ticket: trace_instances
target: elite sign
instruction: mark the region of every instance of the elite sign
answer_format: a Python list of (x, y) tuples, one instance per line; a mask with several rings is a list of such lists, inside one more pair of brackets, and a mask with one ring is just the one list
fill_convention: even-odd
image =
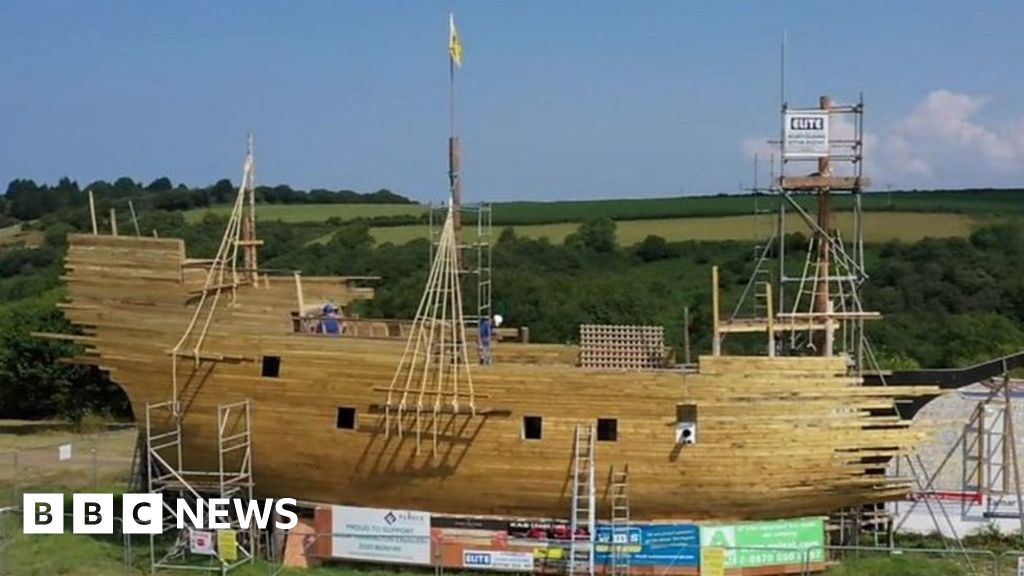
[(784, 129), (783, 152), (785, 158), (820, 158), (829, 156), (829, 112), (806, 112), (786, 111), (784, 121)]

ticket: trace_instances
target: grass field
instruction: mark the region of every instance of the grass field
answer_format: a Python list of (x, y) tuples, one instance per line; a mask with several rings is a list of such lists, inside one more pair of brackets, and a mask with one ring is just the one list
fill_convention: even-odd
[(15, 247), (22, 246), (30, 248), (34, 248), (40, 246), (44, 240), (44, 234), (36, 230), (22, 230), (22, 223), (0, 228), (0, 248), (11, 246)]
[[(760, 210), (774, 208), (778, 199), (769, 196), (732, 195), (711, 196), (538, 202), (497, 202), (492, 205), (494, 224), (517, 225), (577, 222), (596, 217), (607, 217), (617, 220), (631, 220), (687, 217), (738, 216), (754, 214), (755, 205)], [(873, 212), (942, 212), (980, 215), (1024, 214), (1024, 190), (998, 190), (916, 191), (884, 193), (866, 193), (862, 196), (864, 209)], [(424, 205), (348, 204), (305, 205), (261, 205), (258, 210), (262, 219), (292, 222), (323, 221), (331, 217), (350, 219), (362, 217), (421, 215), (428, 209)], [(184, 213), (189, 222), (199, 221), (208, 212), (225, 215), (229, 208), (222, 206), (206, 209), (195, 209)], [(836, 211), (851, 211), (853, 203), (853, 196), (846, 194), (833, 198)], [(807, 208), (814, 207), (814, 196), (805, 195), (797, 197), (800, 204)]]
[[(616, 223), (619, 245), (632, 245), (652, 234), (661, 236), (670, 241), (697, 240), (719, 241), (724, 240), (763, 240), (772, 232), (774, 224), (771, 216), (737, 216), (694, 218), (674, 218), (620, 221)], [(951, 213), (897, 213), (882, 212), (865, 215), (864, 231), (867, 242), (883, 242), (891, 240), (914, 241), (927, 237), (966, 237), (976, 227), (991, 219)], [(427, 238), (428, 228), (425, 224), (389, 227), (376, 227), (370, 230), (377, 243), (389, 242), (401, 244), (417, 238)], [(516, 233), (531, 238), (547, 237), (553, 242), (561, 242), (578, 228), (579, 223), (569, 223), (514, 226)], [(852, 213), (839, 213), (837, 223), (844, 236), (852, 235)], [(801, 231), (807, 233), (807, 227), (794, 215), (787, 220), (787, 232)], [(475, 227), (466, 227), (470, 235), (475, 234)], [(326, 242), (330, 234), (318, 240)], [(496, 227), (493, 233), (498, 235), (500, 227)]]
[[(264, 204), (257, 207), (258, 218), (266, 220), (278, 220), (286, 222), (322, 222), (334, 216), (345, 220), (386, 216), (415, 216), (426, 213), (428, 206), (413, 204), (310, 204), (288, 205)], [(216, 207), (189, 210), (184, 213), (186, 221), (191, 223), (200, 222), (208, 213), (224, 217), (230, 213), (230, 206), (214, 206)]]

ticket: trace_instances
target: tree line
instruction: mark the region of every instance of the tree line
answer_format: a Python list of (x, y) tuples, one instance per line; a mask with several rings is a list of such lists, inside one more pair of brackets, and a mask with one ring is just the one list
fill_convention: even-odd
[[(96, 200), (107, 202), (134, 200), (137, 209), (183, 210), (232, 202), (237, 192), (237, 186), (227, 179), (221, 179), (212, 185), (203, 187), (190, 187), (181, 183), (175, 185), (169, 178), (160, 177), (147, 184), (123, 176), (111, 183), (100, 179), (81, 188), (77, 181), (64, 177), (56, 185), (38, 184), (32, 179), (16, 179), (10, 182), (0, 203), (0, 220), (29, 221), (71, 209), (86, 207), (88, 200), (88, 191), (92, 192)], [(294, 189), (286, 185), (255, 187), (258, 202), (272, 204), (338, 204), (361, 203), (386, 204), (410, 204), (416, 202), (386, 189), (362, 194), (351, 190), (331, 190), (318, 188), (307, 191)]]

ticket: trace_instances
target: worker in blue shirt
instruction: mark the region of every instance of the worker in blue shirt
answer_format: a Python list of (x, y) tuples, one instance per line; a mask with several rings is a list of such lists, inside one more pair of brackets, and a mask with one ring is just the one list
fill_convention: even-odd
[(327, 303), (322, 308), (323, 315), (318, 321), (315, 328), (315, 332), (319, 334), (325, 334), (340, 335), (342, 330), (342, 324), (339, 315), (339, 310), (337, 306), (332, 303)]
[(492, 322), (490, 317), (485, 317), (480, 319), (479, 324), (479, 361), (481, 365), (491, 365), (491, 356), (490, 349), (492, 330)]

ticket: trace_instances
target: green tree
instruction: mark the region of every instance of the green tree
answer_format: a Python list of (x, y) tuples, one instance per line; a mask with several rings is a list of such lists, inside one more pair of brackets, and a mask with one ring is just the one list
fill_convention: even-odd
[(566, 243), (570, 245), (580, 246), (588, 250), (599, 253), (611, 253), (617, 248), (616, 231), (616, 223), (608, 218), (603, 217), (585, 221), (579, 226), (578, 231), (567, 238)]
[(61, 417), (75, 421), (90, 412), (104, 413), (123, 416), (129, 413), (126, 396), (117, 388), (95, 367), (67, 364), (59, 361), (75, 354), (75, 345), (67, 342), (49, 340), (32, 336), (32, 332), (70, 333), (72, 329), (54, 305), (58, 295), (52, 292), (46, 295), (39, 296), (0, 308), (0, 417), (13, 418), (44, 418)]
[(636, 248), (636, 254), (639, 259), (645, 262), (653, 262), (659, 260), (667, 259), (673, 257), (673, 252), (667, 241), (663, 237), (656, 235), (648, 235)]

